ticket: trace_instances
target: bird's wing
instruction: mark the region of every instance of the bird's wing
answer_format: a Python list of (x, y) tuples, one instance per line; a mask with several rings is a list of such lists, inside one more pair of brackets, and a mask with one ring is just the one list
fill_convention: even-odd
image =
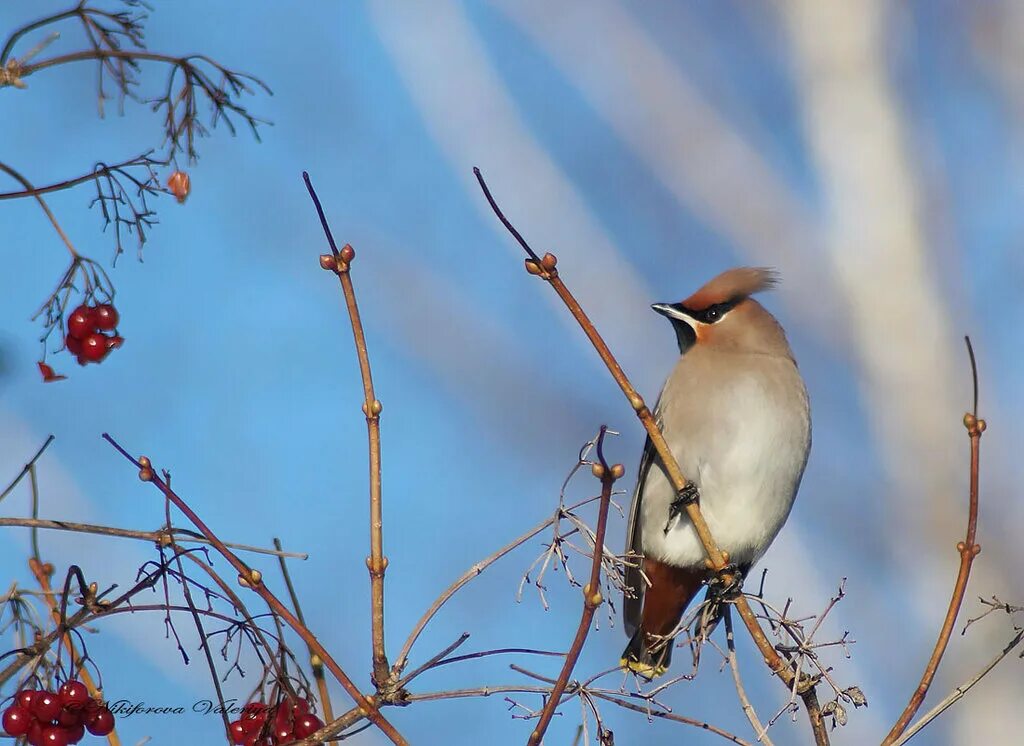
[(624, 574), (624, 596), (623, 605), (624, 625), (627, 636), (632, 637), (640, 623), (645, 585), (641, 564), (643, 555), (642, 542), (641, 497), (648, 473), (656, 457), (656, 452), (648, 435), (645, 443), (639, 468), (636, 486), (633, 494), (627, 528), (626, 551), (630, 558)]

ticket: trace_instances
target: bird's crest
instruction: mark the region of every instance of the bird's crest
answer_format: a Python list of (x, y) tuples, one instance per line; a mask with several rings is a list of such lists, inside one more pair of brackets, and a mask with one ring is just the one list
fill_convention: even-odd
[(683, 307), (693, 310), (702, 310), (719, 303), (739, 301), (756, 293), (773, 288), (779, 281), (778, 273), (771, 268), (757, 267), (738, 267), (726, 271), (713, 278), (693, 294), (682, 302)]

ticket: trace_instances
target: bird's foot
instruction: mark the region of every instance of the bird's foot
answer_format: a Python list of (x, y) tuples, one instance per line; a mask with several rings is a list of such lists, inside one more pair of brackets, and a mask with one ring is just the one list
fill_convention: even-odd
[(737, 564), (729, 563), (716, 572), (707, 582), (709, 597), (715, 601), (729, 601), (739, 597), (745, 575)]
[(664, 534), (668, 532), (676, 520), (685, 510), (687, 506), (698, 501), (700, 496), (698, 488), (692, 482), (688, 482), (685, 486), (677, 492), (669, 507), (669, 514), (664, 529)]

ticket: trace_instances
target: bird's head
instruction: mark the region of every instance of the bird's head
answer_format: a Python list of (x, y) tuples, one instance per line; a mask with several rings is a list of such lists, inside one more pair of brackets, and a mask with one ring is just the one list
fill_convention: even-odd
[(778, 281), (777, 273), (767, 268), (740, 267), (728, 270), (715, 277), (683, 301), (669, 304), (661, 303), (652, 305), (652, 309), (669, 318), (676, 332), (681, 354), (695, 346), (715, 350), (792, 356), (784, 332), (773, 316), (751, 297), (755, 293), (772, 288)]

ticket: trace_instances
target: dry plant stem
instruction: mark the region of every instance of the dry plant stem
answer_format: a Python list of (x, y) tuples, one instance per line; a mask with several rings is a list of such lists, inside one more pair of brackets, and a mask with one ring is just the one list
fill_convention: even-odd
[[(311, 668), (318, 689), (324, 721), (329, 722), (334, 719), (333, 713), (326, 682), (323, 663), (312, 649), (307, 644)], [(280, 567), (292, 605), (301, 624), (307, 625), (284, 558), (279, 556)], [(275, 537), (272, 541), (276, 549), (281, 550), (281, 541)]]
[(141, 470), (164, 495), (210, 542), (220, 555), (225, 558), (246, 582), (246, 586), (262, 598), (268, 605), (321, 659), (346, 691), (365, 712), (367, 716), (393, 743), (405, 746), (408, 742), (380, 712), (375, 702), (364, 695), (307, 627), (301, 624), (295, 616), (262, 582), (244, 562), (228, 548), (170, 486), (151, 469), (143, 472), (142, 464), (133, 457), (108, 434), (102, 435), (119, 453)]
[[(166, 529), (158, 531), (142, 531), (97, 525), (45, 519), (0, 517), (0, 527), (23, 527), (35, 529), (49, 529), (133, 539), (156, 543), (161, 543), (168, 535)], [(281, 558), (308, 559), (308, 554), (259, 547), (229, 542), (223, 542), (226, 547), (252, 553), (276, 556)], [(211, 544), (208, 540), (189, 531), (174, 529), (171, 535), (175, 543), (186, 542), (207, 545)]]
[[(559, 277), (556, 257), (550, 253), (540, 258), (529, 246), (500, 211), (478, 169), (474, 167), (474, 172), (490, 205), (497, 216), (516, 238), (530, 257), (526, 262), (527, 271), (548, 282), (555, 291), (584, 331), (644, 426), (675, 489), (682, 493), (688, 483), (666, 442), (651, 412), (578, 302)], [(814, 732), (817, 746), (824, 746), (829, 743), (828, 733), (822, 724), (820, 713), (811, 711), (817, 700), (813, 693), (813, 681), (799, 679), (777, 652), (761, 628), (746, 598), (741, 595), (734, 601), (738, 612), (768, 666), (788, 688), (795, 689), (804, 701)], [(689, 502), (685, 509), (707, 555), (711, 571), (721, 574), (722, 582), (727, 584), (733, 581), (731, 573), (723, 572), (728, 563), (714, 539), (697, 502)]]
[(322, 265), (326, 269), (332, 269), (340, 281), (353, 335), (364, 393), (363, 411), (366, 418), (368, 437), (370, 505), (370, 556), (366, 561), (371, 583), (371, 620), (373, 680), (378, 689), (390, 685), (391, 677), (385, 649), (384, 630), (384, 579), (388, 561), (383, 552), (380, 419), (382, 405), (375, 395), (365, 335), (355, 295), (350, 269), (356, 253), (347, 243), (339, 253), (318, 197), (305, 171), (303, 177), (310, 195), (314, 202), (334, 259), (331, 265)]
[(733, 677), (736, 689), (743, 711), (755, 732), (757, 741), (768, 746), (774, 746), (767, 734), (767, 729), (761, 722), (747, 695), (740, 675), (738, 661), (736, 652), (731, 611), (728, 606), (724, 606), (723, 615), (725, 624), (729, 666)]
[(947, 709), (965, 696), (967, 692), (983, 678), (1024, 640), (1024, 630), (1022, 630), (982, 669), (968, 681), (958, 686), (948, 695), (912, 725), (894, 742), (892, 746), (902, 746)]
[[(35, 557), (29, 559), (29, 567), (43, 591), (43, 597), (49, 608), (51, 615), (58, 627), (62, 624), (61, 614), (47, 574), (42, 563)], [(81, 663), (80, 659), (76, 652), (70, 632), (65, 630), (61, 636), (61, 640), (67, 650), (73, 667), (77, 669), (79, 678), (86, 687), (91, 697), (95, 699), (102, 699), (102, 692), (98, 689), (89, 672)], [(115, 729), (107, 735), (107, 740), (110, 746), (120, 746), (120, 741)]]
[[(667, 711), (650, 709), (614, 695), (601, 691), (589, 691), (590, 696), (642, 714), (650, 718), (660, 718), (695, 727), (718, 736), (740, 746), (753, 746), (749, 742), (725, 730), (706, 722)], [(549, 686), (517, 686), (496, 686), (442, 691), (408, 695), (406, 699), (407, 703), (490, 696), (508, 693), (521, 693), (547, 695), (551, 691)], [(294, 746), (312, 746), (337, 734), (366, 717), (356, 709), (352, 709)]]
[(969, 352), (974, 382), (974, 411), (964, 415), (964, 423), (970, 439), (970, 472), (968, 520), (965, 539), (956, 545), (960, 556), (960, 565), (948, 608), (933, 651), (918, 685), (901, 715), (883, 741), (881, 746), (891, 746), (907, 727), (924, 700), (938, 669), (952, 633), (967, 587), (973, 561), (981, 551), (981, 546), (975, 543), (979, 504), (980, 439), (986, 427), (985, 421), (977, 417), (977, 373), (974, 356), (969, 338), (965, 338)]
[[(445, 604), (463, 587), (478, 576), (492, 564), (549, 527), (557, 520), (557, 515), (541, 522), (484, 559), (472, 566), (442, 593), (420, 619), (403, 645), (394, 667), (395, 671), (400, 673), (406, 667), (411, 649), (426, 626)], [(569, 507), (566, 511), (572, 511), (595, 499), (589, 498)]]
[(542, 742), (543, 737), (560, 702), (590, 630), (595, 612), (602, 602), (600, 578), (608, 514), (614, 482), (624, 471), (621, 465), (609, 467), (603, 455), (603, 442), (607, 428), (602, 425), (596, 447), (599, 463), (594, 465), (594, 472), (601, 482), (601, 493), (589, 582), (583, 588), (584, 603), (580, 621), (575, 636), (558, 677), (553, 686), (536, 725), (528, 740), (528, 746), (536, 746)]
[[(58, 222), (56, 218), (46, 203), (40, 195), (37, 193), (33, 195), (48, 218), (73, 258), (77, 259), (80, 256)], [(33, 191), (34, 187), (26, 178), (9, 166), (0, 162), (0, 170), (6, 173), (23, 185), (26, 190)]]

